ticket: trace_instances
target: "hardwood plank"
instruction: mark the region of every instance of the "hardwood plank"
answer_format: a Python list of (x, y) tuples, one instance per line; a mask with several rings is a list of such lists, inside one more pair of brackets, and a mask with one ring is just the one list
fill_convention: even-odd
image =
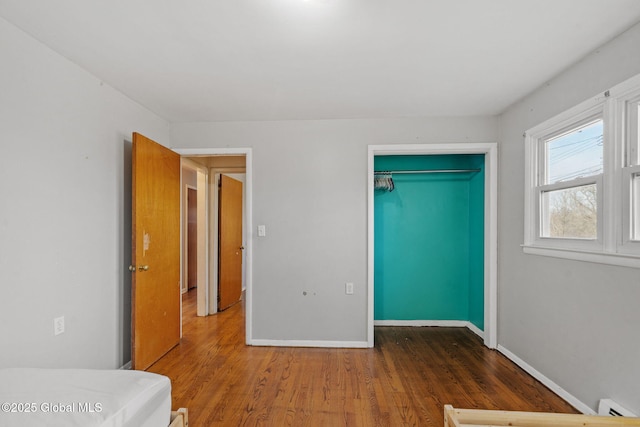
[(172, 379), (173, 407), (188, 407), (190, 426), (225, 426), (248, 425), (275, 426), (442, 426), (444, 421), (444, 404), (460, 408), (577, 413), (575, 409), (498, 352), (487, 349), (476, 335), (464, 328), (379, 327), (375, 329), (375, 349), (253, 347), (244, 345), (244, 305), (239, 303), (224, 312), (208, 317), (196, 317), (195, 291), (183, 295), (183, 341), (148, 370), (166, 375)]

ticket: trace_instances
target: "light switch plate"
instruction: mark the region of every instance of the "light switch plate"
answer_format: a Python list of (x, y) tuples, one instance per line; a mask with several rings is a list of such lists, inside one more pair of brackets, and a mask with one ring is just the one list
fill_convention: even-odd
[(64, 315), (60, 317), (54, 318), (54, 335), (58, 335), (64, 333), (65, 329), (65, 322)]

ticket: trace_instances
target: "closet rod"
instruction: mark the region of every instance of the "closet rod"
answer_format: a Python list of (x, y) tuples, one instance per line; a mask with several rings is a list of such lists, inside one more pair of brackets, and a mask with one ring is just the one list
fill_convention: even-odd
[(391, 170), (381, 171), (375, 171), (374, 174), (383, 174), (387, 173), (396, 174), (405, 174), (428, 173), (462, 173), (479, 172), (481, 169), (440, 169), (438, 170), (401, 170), (395, 171)]

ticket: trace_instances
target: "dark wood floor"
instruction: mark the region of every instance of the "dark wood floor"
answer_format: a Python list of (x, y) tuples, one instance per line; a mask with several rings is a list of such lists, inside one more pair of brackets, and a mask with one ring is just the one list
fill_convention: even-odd
[(476, 335), (464, 328), (378, 327), (375, 331), (375, 349), (352, 349), (253, 347), (244, 345), (244, 316), (242, 304), (237, 304), (224, 312), (204, 318), (195, 317), (195, 291), (185, 294), (182, 343), (148, 370), (166, 375), (172, 379), (173, 408), (188, 407), (191, 427), (222, 426), (443, 426), (443, 406), (448, 403), (456, 407), (556, 412), (576, 412), (573, 408), (498, 352), (487, 349)]

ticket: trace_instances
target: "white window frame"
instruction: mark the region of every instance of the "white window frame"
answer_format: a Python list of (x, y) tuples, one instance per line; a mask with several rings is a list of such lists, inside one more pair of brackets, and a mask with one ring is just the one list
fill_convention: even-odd
[[(556, 116), (525, 132), (525, 228), (523, 249), (525, 253), (640, 268), (640, 241), (632, 238), (633, 227), (632, 208), (633, 193), (632, 180), (634, 175), (640, 175), (640, 159), (638, 137), (638, 110), (637, 104), (640, 100), (640, 74), (593, 98), (586, 101)], [(603, 174), (548, 184), (543, 181), (546, 164), (545, 141), (600, 117), (603, 121)], [(597, 237), (593, 239), (580, 239), (543, 237), (542, 210), (542, 196), (544, 192), (571, 188), (595, 183), (597, 190), (598, 218)], [(640, 188), (637, 192), (640, 197)]]

